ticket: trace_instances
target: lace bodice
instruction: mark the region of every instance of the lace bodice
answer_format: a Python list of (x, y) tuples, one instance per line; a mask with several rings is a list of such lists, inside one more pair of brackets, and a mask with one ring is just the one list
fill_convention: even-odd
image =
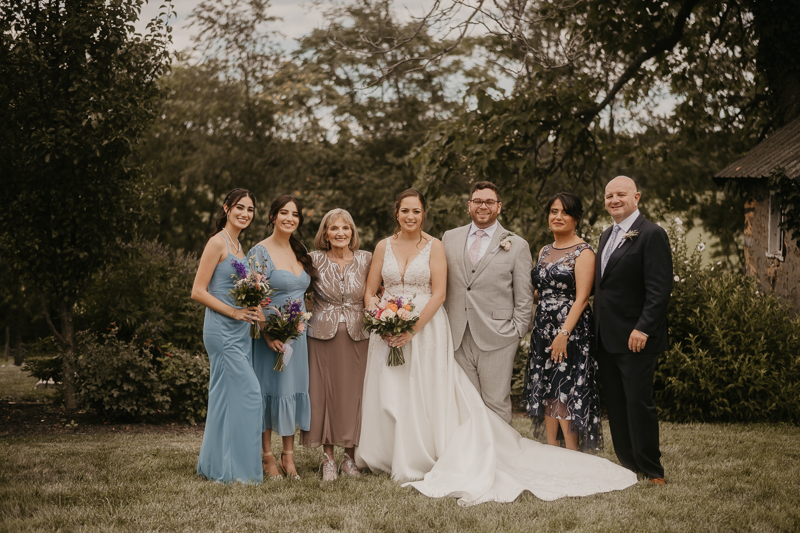
[(391, 247), (391, 237), (386, 242), (386, 251), (382, 269), (382, 273), (385, 289), (391, 295), (405, 295), (430, 296), (432, 292), (430, 265), (430, 256), (433, 239), (431, 239), (421, 252), (407, 265), (405, 273), (401, 276), (399, 265)]

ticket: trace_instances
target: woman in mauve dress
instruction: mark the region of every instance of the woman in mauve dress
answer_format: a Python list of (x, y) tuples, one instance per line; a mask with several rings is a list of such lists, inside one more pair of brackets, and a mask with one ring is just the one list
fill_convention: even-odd
[(362, 329), (364, 311), (363, 300), (366, 281), (372, 257), (370, 252), (359, 250), (358, 232), (350, 214), (342, 209), (334, 209), (324, 216), (315, 240), (316, 251), (310, 253), (317, 276), (312, 283), (314, 306), (308, 334), (309, 392), (311, 403), (311, 428), (301, 433), (301, 443), (308, 447), (323, 446), (323, 481), (334, 481), (337, 477), (337, 467), (334, 457), (334, 446), (345, 448), (340, 470), (344, 475), (359, 476), (360, 472), (354, 461), (354, 451), (359, 442), (361, 423), (361, 399), (366, 366), (369, 334)]

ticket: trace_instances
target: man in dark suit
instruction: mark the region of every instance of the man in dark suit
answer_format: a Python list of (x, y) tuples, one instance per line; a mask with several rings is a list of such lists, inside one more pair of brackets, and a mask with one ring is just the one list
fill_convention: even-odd
[(660, 227), (645, 219), (638, 211), (639, 193), (632, 179), (620, 175), (608, 183), (605, 192), (605, 207), (616, 223), (601, 234), (598, 255), (600, 260), (596, 262), (594, 308), (595, 332), (599, 369), (615, 452), (622, 465), (636, 472), (640, 472), (657, 484), (664, 485), (664, 471), (660, 462), (659, 431), (656, 408), (653, 398), (653, 382), (659, 354), (668, 349), (667, 310), (671, 292), (673, 271), (670, 245), (666, 232)]

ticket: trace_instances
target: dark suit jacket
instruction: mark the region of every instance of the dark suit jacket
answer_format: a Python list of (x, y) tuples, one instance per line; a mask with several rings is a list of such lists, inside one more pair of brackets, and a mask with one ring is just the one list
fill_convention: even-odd
[(671, 249), (667, 234), (663, 229), (640, 215), (633, 224), (630, 231), (639, 231), (635, 239), (627, 239), (612, 253), (605, 270), (605, 275), (601, 278), (601, 265), (605, 247), (613, 228), (609, 228), (601, 234), (595, 275), (594, 318), (596, 340), (610, 353), (632, 353), (627, 346), (631, 332), (636, 329), (649, 336), (642, 353), (659, 353), (668, 350), (669, 344), (666, 314), (671, 293), (673, 272)]

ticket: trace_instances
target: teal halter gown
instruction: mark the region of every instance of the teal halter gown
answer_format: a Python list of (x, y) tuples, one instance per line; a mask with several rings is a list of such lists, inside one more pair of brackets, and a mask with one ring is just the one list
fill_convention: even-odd
[[(307, 432), (310, 428), (309, 369), (306, 331), (292, 343), (293, 355), (282, 373), (273, 370), (277, 357), (276, 352), (272, 351), (263, 338), (254, 340), (253, 357), (253, 366), (261, 388), (264, 411), (262, 430), (270, 429), (281, 436), (294, 435), (297, 427)], [(282, 307), (289, 299), (302, 299), (311, 279), (305, 269), (298, 277), (289, 271), (276, 269), (265, 247), (257, 244), (248, 254), (248, 258), (254, 256), (275, 292), (271, 297), (273, 306)]]
[[(245, 483), (261, 483), (263, 479), (261, 459), (262, 407), (261, 390), (252, 366), (252, 340), (249, 335), (250, 323), (243, 321), (238, 321), (207, 308), (205, 315), (203, 338), (210, 362), (210, 377), (207, 419), (197, 469), (197, 474), (218, 482), (227, 483), (238, 481)], [(228, 291), (233, 288), (232, 275), (237, 272), (231, 261), (236, 260), (246, 264), (246, 260), (237, 258), (229, 251), (227, 258), (216, 267), (208, 287), (210, 294), (225, 303), (238, 309)]]

